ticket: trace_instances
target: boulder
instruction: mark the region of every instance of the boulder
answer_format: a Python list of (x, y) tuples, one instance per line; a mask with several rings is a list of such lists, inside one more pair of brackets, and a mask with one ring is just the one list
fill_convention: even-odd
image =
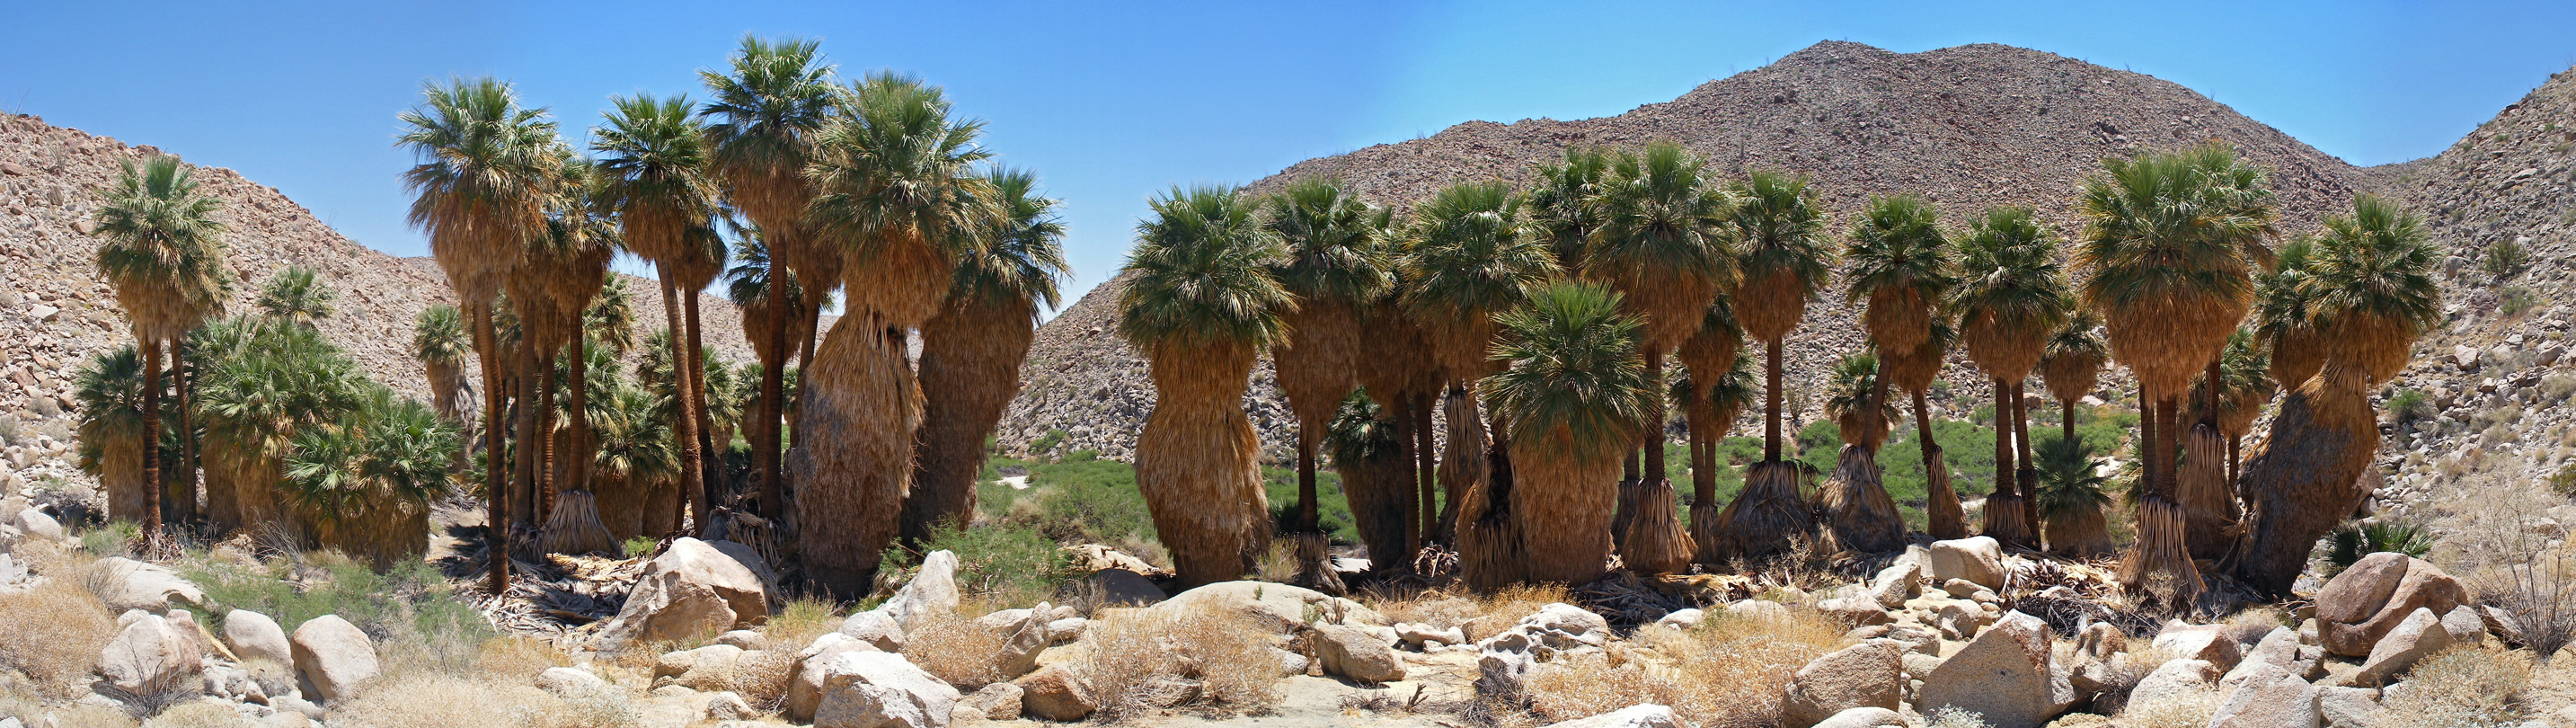
[(153, 696), (178, 688), (202, 668), (202, 657), (193, 650), (188, 638), (162, 618), (146, 615), (139, 619), (131, 619), (107, 644), (99, 655), (97, 669), (106, 682), (127, 693), (142, 696)]
[(1143, 574), (1131, 570), (1114, 568), (1094, 571), (1086, 581), (1104, 606), (1147, 606), (1166, 600), (1166, 594)]
[(2231, 693), (2213, 714), (2208, 724), (2209, 728), (2320, 728), (2319, 689), (2282, 668), (2259, 662), (2255, 673)]
[(2300, 665), (2299, 653), (2301, 647), (2297, 633), (2286, 627), (2279, 627), (2266, 634), (2253, 650), (2245, 654), (2242, 660), (2221, 679), (2219, 686), (2222, 690), (2232, 690), (2241, 685), (2262, 666), (2272, 666), (2296, 675), (2306, 672)]
[(632, 641), (676, 640), (754, 626), (767, 616), (767, 584), (759, 575), (766, 567), (756, 570), (733, 554), (694, 538), (680, 537), (647, 565), (620, 612), (601, 628), (594, 642), (603, 651), (617, 649)]
[(1876, 598), (1863, 595), (1822, 600), (1816, 606), (1819, 611), (1847, 625), (1859, 627), (1891, 624), (1895, 619)]
[(2403, 672), (2420, 660), (2454, 644), (2451, 636), (2433, 610), (2419, 607), (2416, 611), (2379, 638), (2361, 667), (2356, 679), (2360, 685), (2378, 685)]
[(1901, 609), (1907, 600), (1921, 593), (1922, 562), (1909, 553), (1906, 557), (1902, 557), (1893, 565), (1879, 571), (1870, 582), (1869, 594), (1880, 607), (1891, 610)]
[(1706, 611), (1696, 608), (1686, 608), (1670, 612), (1656, 620), (1655, 624), (1659, 626), (1687, 631), (1698, 627), (1706, 618)]
[(2432, 563), (2395, 553), (2383, 552), (2366, 556), (2331, 579), (2316, 597), (2315, 617), (2319, 623), (2319, 641), (2329, 653), (2349, 657), (2370, 656), (2376, 643), (2417, 609), (2429, 609), (2436, 615), (2446, 614), (2467, 601), (2464, 587)]
[(2222, 672), (2234, 668), (2242, 658), (2241, 645), (2224, 625), (2188, 625), (2172, 621), (2152, 640), (2152, 647), (2179, 658), (2207, 661)]
[(1937, 583), (1944, 583), (1950, 579), (1962, 579), (1990, 589), (2002, 589), (2006, 574), (2004, 569), (2001, 546), (1996, 539), (1984, 535), (1965, 539), (1937, 541), (1930, 546), (1927, 557), (1932, 579)]
[(2461, 644), (2477, 644), (2483, 642), (2487, 634), (2485, 622), (2476, 604), (2464, 604), (2443, 614), (2441, 620), (2444, 630), (2449, 632), (2454, 642)]
[(291, 648), (302, 694), (327, 704), (341, 701), (354, 695), (357, 689), (380, 674), (380, 663), (373, 642), (354, 625), (335, 615), (324, 615), (304, 622), (291, 636)]
[[(2038, 728), (2069, 708), (2077, 699), (2067, 677), (2053, 664), (2048, 627), (2041, 619), (2015, 611), (2007, 614), (1927, 675), (1918, 695), (1917, 708), (1927, 714), (1940, 708), (1953, 708), (1978, 713), (1994, 728)], [(1935, 544), (1936, 563), (1941, 549)]]
[(695, 649), (666, 653), (657, 658), (652, 671), (654, 688), (677, 685), (696, 691), (709, 692), (725, 690), (732, 685), (735, 667), (748, 652), (744, 649), (729, 645), (717, 644)]
[(234, 609), (227, 613), (222, 624), (223, 636), (236, 656), (244, 660), (265, 660), (281, 665), (293, 665), (293, 656), (286, 634), (273, 619), (263, 614), (243, 609)]
[(2129, 705), (2156, 705), (2213, 690), (2222, 673), (2209, 661), (2198, 659), (2184, 658), (2170, 660), (2152, 670), (2132, 687), (2126, 699)]
[(1235, 581), (1204, 585), (1181, 593), (1149, 608), (1162, 615), (1179, 614), (1202, 605), (1212, 605), (1264, 615), (1282, 632), (1292, 625), (1306, 624), (1310, 614), (1325, 624), (1388, 626), (1391, 622), (1378, 613), (1354, 601), (1290, 585), (1253, 581)]
[(842, 653), (824, 664), (823, 695), (812, 719), (816, 728), (939, 728), (947, 725), (961, 695), (955, 688), (918, 667), (897, 653), (863, 651)]
[(905, 629), (910, 630), (918, 619), (928, 615), (952, 613), (961, 601), (961, 593), (955, 579), (958, 560), (954, 553), (946, 550), (938, 550), (926, 555), (915, 576), (878, 608)]
[(1899, 707), (1904, 683), (1901, 650), (1896, 642), (1885, 640), (1870, 640), (1844, 648), (1814, 659), (1795, 672), (1789, 682), (1784, 709), (1784, 721), (1793, 728), (1801, 728), (1817, 724), (1852, 708), (1873, 707), (1893, 710)]
[(822, 699), (825, 679), (828, 675), (828, 666), (841, 655), (853, 653), (884, 651), (874, 644), (837, 632), (823, 634), (798, 653), (795, 676), (789, 683), (782, 708), (785, 717), (798, 722), (810, 722)]
[(1975, 637), (1980, 629), (1991, 620), (1992, 616), (1976, 605), (1968, 602), (1950, 602), (1942, 606), (1934, 616), (1933, 626), (1951, 640), (1965, 641)]
[(553, 667), (540, 672), (534, 681), (537, 687), (555, 695), (568, 698), (591, 694), (609, 688), (605, 680), (590, 671), (572, 667)]
[(167, 567), (120, 557), (102, 558), (93, 568), (94, 590), (111, 612), (121, 613), (129, 610), (140, 609), (157, 614), (166, 612), (174, 605), (200, 605), (206, 599), (201, 589)]
[(766, 637), (760, 632), (756, 630), (731, 630), (717, 636), (714, 641), (717, 644), (729, 645), (742, 648), (747, 650), (756, 649), (766, 641)]
[(703, 709), (703, 715), (710, 720), (720, 721), (756, 719), (760, 713), (737, 693), (730, 691), (720, 691), (708, 698)]
[(1902, 714), (1892, 710), (1874, 707), (1863, 707), (1843, 711), (1815, 725), (1814, 728), (1910, 728)]
[(1024, 714), (1028, 717), (1051, 721), (1068, 722), (1084, 720), (1099, 708), (1098, 704), (1089, 694), (1085, 683), (1077, 676), (1061, 667), (1049, 666), (1011, 682), (1023, 691), (1021, 701)]
[(22, 508), (8, 519), (7, 525), (15, 527), (24, 538), (37, 538), (58, 542), (67, 540), (66, 532), (58, 522), (41, 511), (34, 508)]
[(971, 694), (964, 696), (957, 705), (953, 721), (962, 722), (972, 719), (995, 720), (1016, 720), (1022, 715), (1024, 690), (1014, 683), (1003, 681), (991, 683)]
[(1405, 667), (1393, 649), (1370, 632), (1348, 626), (1327, 624), (1317, 627), (1313, 641), (1317, 657), (1326, 673), (1365, 683), (1385, 683), (1405, 679)]
[(998, 632), (1005, 638), (996, 655), (996, 665), (1002, 677), (1006, 679), (1024, 675), (1036, 669), (1039, 655), (1056, 641), (1048, 617), (1052, 615), (1051, 605), (1041, 602), (1039, 606), (1006, 631)]
[(2316, 703), (2323, 723), (2330, 728), (2367, 728), (2370, 724), (2370, 716), (2378, 710), (2380, 691), (2374, 688), (2333, 686), (2320, 687)]
[(881, 610), (854, 613), (843, 621), (836, 633), (870, 644), (882, 651), (899, 652), (905, 647), (907, 637), (904, 628), (891, 616)]
[[(1463, 644), (1467, 641), (1461, 629), (1454, 627), (1443, 629), (1435, 628), (1427, 624), (1415, 623), (1397, 623), (1394, 628), (1400, 641), (1406, 644), (1421, 646), (1436, 642), (1445, 645)], [(1672, 619), (1675, 612), (1658, 621), (1658, 625)], [(1699, 613), (1696, 609), (1681, 610), (1686, 612)]]
[(1689, 724), (1685, 722), (1668, 706), (1643, 704), (1593, 716), (1551, 724), (1547, 728), (1688, 728)]

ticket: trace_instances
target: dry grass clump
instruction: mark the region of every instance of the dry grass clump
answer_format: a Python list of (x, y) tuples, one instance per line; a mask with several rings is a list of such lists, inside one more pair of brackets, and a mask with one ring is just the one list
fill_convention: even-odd
[(2414, 728), (2466, 728), (2514, 724), (2523, 718), (2519, 698), (2530, 685), (2535, 666), (2529, 653), (2463, 645), (2439, 652), (2415, 666), (2400, 690), (2384, 701), (2372, 724)]
[(632, 728), (641, 724), (641, 716), (624, 693), (612, 690), (592, 691), (556, 700), (539, 700), (528, 714), (526, 725), (530, 728)]
[(2280, 609), (2270, 606), (2259, 606), (2243, 610), (2229, 617), (2225, 622), (2229, 634), (2241, 644), (2251, 646), (2258, 643), (2273, 630), (2285, 626), (2296, 626)]
[(1816, 612), (1800, 609), (1784, 620), (1753, 620), (1715, 613), (1693, 631), (1639, 630), (1628, 644), (1615, 644), (1605, 653), (1577, 656), (1533, 671), (1526, 684), (1534, 712), (1547, 721), (1558, 722), (1596, 715), (1643, 703), (1670, 705), (1686, 722), (1706, 728), (1766, 728), (1780, 721), (1787, 683), (1795, 671), (1817, 657), (1842, 646), (1845, 629)]
[(746, 651), (739, 656), (725, 677), (725, 689), (735, 693), (756, 709), (774, 711), (782, 705), (789, 686), (795, 677), (796, 653), (792, 651), (770, 650)]
[[(98, 704), (76, 703), (53, 712), (50, 724), (54, 728), (136, 728), (137, 721), (124, 711)], [(32, 726), (45, 725), (31, 721), (27, 724)]]
[(1928, 728), (1993, 728), (1979, 713), (1955, 708), (1941, 708), (1933, 711), (1929, 718)]
[(2554, 491), (2516, 482), (2492, 482), (2479, 487), (2461, 489), (2441, 503), (2433, 531), (2443, 534), (2432, 552), (2432, 559), (2471, 585), (2482, 601), (2511, 617), (2521, 635), (2521, 645), (2541, 655), (2553, 655), (2576, 640), (2576, 545), (2558, 541), (2567, 535), (2561, 530), (2530, 527), (2547, 519), (2553, 507), (2565, 501)]
[(962, 608), (954, 612), (925, 614), (919, 617), (906, 635), (905, 655), (919, 667), (965, 692), (973, 692), (991, 683), (1005, 679), (999, 672), (996, 658), (1005, 638), (963, 614), (982, 610)]
[(23, 593), (0, 596), (0, 667), (15, 670), (30, 677), (43, 693), (62, 699), (77, 697), (96, 657), (115, 634), (115, 621), (99, 598), (83, 585), (90, 567), (85, 563), (72, 571), (49, 569), (43, 583)]
[[(1144, 609), (1117, 610), (1089, 624), (1071, 665), (1087, 681), (1104, 717), (1113, 722), (1164, 708), (1185, 707), (1216, 714), (1265, 712), (1279, 701), (1280, 662), (1274, 653), (1279, 639), (1250, 615), (1203, 603), (1180, 611)], [(1198, 695), (1185, 701), (1184, 687), (1194, 682)]]
[(255, 728), (256, 723), (229, 707), (218, 702), (196, 701), (174, 706), (144, 722), (144, 728)]
[[(523, 680), (475, 680), (448, 674), (427, 673), (379, 683), (350, 702), (333, 710), (333, 725), (349, 728), (451, 728), (455, 726), (502, 726), (535, 723), (559, 701)], [(570, 723), (542, 723), (547, 726), (574, 726)], [(592, 725), (608, 726), (621, 724), (601, 723)]]
[(1446, 589), (1422, 591), (1361, 600), (1368, 606), (1393, 621), (1426, 624), (1436, 628), (1444, 629), (1461, 626), (1485, 613), (1482, 607), (1472, 598)]
[(837, 630), (843, 619), (834, 603), (812, 595), (803, 595), (788, 601), (758, 629), (762, 635), (761, 649), (794, 652), (805, 648), (822, 635)]
[(2182, 693), (2172, 699), (2149, 704), (2136, 704), (2125, 706), (2113, 724), (2120, 728), (2203, 728), (2209, 724), (2211, 716), (2224, 701), (2223, 695), (2214, 689)]
[(542, 640), (520, 636), (505, 636), (483, 642), (474, 661), (474, 670), (478, 673), (500, 679), (533, 678), (548, 668), (573, 666), (574, 662), (569, 655)]

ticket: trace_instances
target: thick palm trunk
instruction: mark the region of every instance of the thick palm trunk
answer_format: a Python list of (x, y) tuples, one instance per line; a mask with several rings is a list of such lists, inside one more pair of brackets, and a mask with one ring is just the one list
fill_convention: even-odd
[(683, 294), (687, 342), (684, 360), (688, 367), (685, 392), (695, 419), (695, 436), (698, 446), (700, 480), (687, 481), (682, 488), (699, 490), (701, 494), (695, 502), (696, 527), (702, 532), (711, 524), (713, 509), (722, 502), (723, 486), (722, 448), (728, 448), (731, 440), (719, 444), (712, 439), (713, 425), (708, 406), (704, 354), (698, 293), (686, 290)]
[(1764, 462), (1782, 462), (1782, 433), (1781, 429), (1783, 346), (1779, 340), (1766, 342), (1767, 351), (1765, 407), (1766, 414)]
[[(681, 476), (678, 499), (698, 514), (701, 522), (705, 521), (712, 492), (704, 487), (703, 435), (695, 395), (696, 377), (689, 350), (695, 347), (693, 342), (684, 342), (684, 326), (677, 297), (685, 295), (694, 297), (693, 292), (683, 292), (675, 285), (669, 272), (662, 272), (663, 305), (667, 329), (673, 334), (668, 337), (674, 382), (673, 392), (678, 409), (677, 430)], [(625, 518), (624, 514), (607, 514), (603, 517)]]
[(976, 480), (987, 458), (985, 444), (1020, 386), (1019, 370), (1034, 339), (1033, 310), (1022, 306), (993, 306), (962, 300), (942, 308), (922, 329), (919, 381), (924, 397), (913, 484), (903, 502), (902, 537), (915, 544), (932, 538), (939, 529), (965, 526), (973, 521), (977, 505)]
[(2012, 386), (2012, 420), (2017, 452), (2016, 480), (2025, 522), (2032, 530), (2030, 545), (2036, 549), (2040, 544), (2038, 529), (2041, 522), (2037, 492), (2039, 475), (2030, 434), (2025, 381), (2016, 380)]
[(143, 533), (148, 542), (157, 544), (163, 535), (164, 520), (163, 507), (163, 482), (160, 452), (160, 399), (161, 387), (160, 360), (161, 342), (146, 336), (141, 342), (144, 384), (142, 393), (143, 443)]
[(1300, 423), (1297, 434), (1297, 470), (1299, 502), (1296, 529), (1301, 533), (1310, 533), (1318, 531), (1317, 503), (1316, 440), (1315, 428), (1304, 423)]
[(1823, 505), (1831, 520), (1830, 530), (1843, 549), (1863, 553), (1878, 553), (1902, 549), (1905, 544), (1905, 529), (1901, 514), (1883, 486), (1881, 471), (1870, 451), (1863, 445), (1847, 444), (1838, 454), (1837, 467), (1822, 493)]
[(1157, 388), (1157, 402), (1137, 443), (1137, 480), (1159, 534), (1170, 547), (1181, 589), (1238, 578), (1254, 569), (1257, 556), (1269, 546), (1269, 512), (1258, 469), (1259, 442), (1240, 404), (1256, 354), (1250, 347), (1220, 345), (1200, 347), (1166, 343), (1151, 354), (1150, 372)]
[(1527, 448), (1515, 453), (1515, 512), (1523, 527), (1519, 530), (1527, 558), (1528, 580), (1572, 585), (1588, 582), (1603, 574), (1612, 548), (1609, 523), (1617, 493), (1615, 476), (1624, 446), (1603, 453), (1533, 452)]
[(497, 596), (507, 591), (509, 580), (509, 556), (511, 544), (504, 454), (502, 444), (500, 379), (491, 311), (488, 301), (468, 304), (473, 312), (474, 339), (485, 391), (484, 438), (486, 454), (485, 498), (487, 506), (487, 561), (489, 568), (487, 591)]
[(184, 495), (179, 503), (182, 521), (194, 522), (198, 520), (197, 497), (199, 465), (197, 437), (192, 421), (191, 378), (184, 337), (174, 346), (171, 358), (176, 400), (177, 430), (180, 436), (180, 457), (181, 471), (178, 478), (179, 492)]
[(1461, 504), (1461, 516), (1456, 528), (1460, 575), (1472, 590), (1489, 591), (1528, 580), (1530, 563), (1523, 525), (1515, 510), (1517, 476), (1511, 454), (1513, 435), (1497, 421), (1491, 429), (1494, 443), (1489, 447), (1489, 475), (1482, 487), (1453, 499)]
[(1918, 437), (1927, 478), (1927, 531), (1936, 539), (1960, 539), (1968, 536), (1963, 507), (1951, 481), (1944, 452), (1936, 441), (1929, 416), (1927, 396), (1921, 391), (1912, 391), (1911, 396), (1913, 413), (1918, 429)]
[(2076, 400), (2062, 400), (2062, 414), (2061, 418), (2062, 438), (2068, 441), (2074, 441), (2076, 437)]
[(1414, 423), (1413, 431), (1417, 440), (1415, 450), (1417, 461), (1422, 540), (1427, 544), (1442, 542), (1438, 516), (1442, 512), (1436, 478), (1436, 465), (1439, 454), (1436, 448), (1431, 411), (1434, 392), (1422, 391), (1413, 394), (1407, 406)]
[(915, 438), (924, 416), (921, 389), (908, 361), (902, 331), (881, 326), (872, 315), (854, 315), (837, 321), (825, 345), (799, 378), (809, 399), (800, 409), (801, 429), (813, 429), (815, 435), (788, 452), (788, 466), (799, 484), (790, 517), (803, 526), (796, 535), (807, 577), (838, 597), (856, 599), (870, 589), (884, 549), (899, 535), (904, 502), (912, 481)]
[(2245, 481), (2254, 504), (2246, 515), (2244, 536), (2222, 566), (2248, 585), (2269, 594), (2287, 595), (2307, 564), (2314, 544), (2353, 513), (2371, 493), (2367, 473), (2379, 445), (2376, 413), (2368, 402), (2368, 380), (2353, 367), (2330, 361), (2283, 400), (2267, 437), (2261, 438), (2245, 466)]
[(1419, 494), (1421, 488), (1416, 450), (1417, 444), (1409, 404), (1410, 396), (1400, 392), (1390, 397), (1392, 406), (1384, 408), (1393, 418), (1403, 474), (1401, 482), (1403, 509), (1403, 542), (1405, 551), (1400, 560), (1409, 565), (1425, 544), (1422, 524), (1425, 520), (1421, 508), (1423, 501)]
[(1490, 438), (1484, 419), (1478, 412), (1471, 380), (1452, 384), (1442, 402), (1447, 440), (1437, 473), (1441, 480), (1441, 491), (1447, 495), (1435, 517), (1437, 541), (1454, 545), (1456, 516), (1462, 495), (1478, 487), (1489, 475)]
[(765, 348), (769, 355), (762, 374), (759, 414), (751, 432), (757, 433), (754, 460), (760, 478), (759, 511), (762, 516), (773, 521), (778, 520), (783, 512), (783, 488), (779, 447), (783, 412), (783, 371), (787, 363), (788, 304), (785, 295), (787, 280), (774, 268), (768, 290), (769, 336)]
[(2144, 500), (2137, 505), (2137, 541), (2122, 562), (2120, 578), (2130, 592), (2153, 592), (2174, 608), (2192, 604), (2205, 589), (2187, 548), (2187, 516), (2177, 494), (2170, 441), (2178, 423), (2178, 397), (2167, 395), (2148, 408), (2152, 426), (2145, 432), (2146, 447), (2141, 451), (2147, 463), (2148, 488)]

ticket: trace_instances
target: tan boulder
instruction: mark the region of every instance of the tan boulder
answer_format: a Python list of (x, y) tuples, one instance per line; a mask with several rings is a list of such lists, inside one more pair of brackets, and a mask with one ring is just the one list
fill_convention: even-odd
[(1049, 666), (1012, 681), (1023, 690), (1021, 701), (1024, 714), (1029, 717), (1052, 721), (1067, 722), (1083, 720), (1097, 710), (1099, 705), (1089, 693), (1086, 684), (1075, 674), (1061, 667)]
[(2395, 553), (2384, 552), (2368, 555), (2330, 580), (2315, 600), (2320, 643), (2331, 654), (2352, 657), (2368, 656), (2377, 642), (2417, 609), (2429, 609), (2436, 615), (2446, 614), (2467, 601), (2465, 589), (2457, 580), (2429, 562)]
[(354, 625), (335, 615), (324, 615), (305, 622), (292, 634), (291, 647), (303, 695), (327, 704), (339, 702), (355, 695), (357, 689), (380, 674), (380, 663), (372, 640)]
[(2054, 666), (2048, 625), (2037, 617), (2011, 611), (1924, 677), (1916, 707), (1926, 714), (1945, 707), (1978, 713), (1994, 728), (2039, 728), (2067, 710), (2077, 698), (2065, 674)]
[(1897, 643), (1887, 640), (1870, 640), (1818, 657), (1796, 671), (1789, 682), (1784, 710), (1784, 722), (1793, 728), (1813, 726), (1852, 708), (1874, 707), (1892, 710), (1899, 708), (1904, 681), (1901, 649)]

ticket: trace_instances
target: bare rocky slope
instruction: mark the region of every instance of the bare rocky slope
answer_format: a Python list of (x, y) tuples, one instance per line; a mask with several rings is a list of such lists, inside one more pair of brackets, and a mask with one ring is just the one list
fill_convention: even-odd
[[(10, 468), (24, 470), (52, 460), (67, 444), (72, 426), (70, 393), (80, 365), (94, 354), (131, 342), (112, 292), (96, 275), (93, 260), (96, 241), (85, 232), (99, 199), (95, 190), (113, 184), (121, 164), (166, 152), (49, 124), (32, 115), (0, 115), (0, 358), (0, 458)], [(339, 293), (334, 317), (321, 323), (323, 333), (360, 363), (370, 377), (410, 396), (426, 397), (426, 383), (409, 353), (415, 316), (430, 305), (453, 303), (453, 294), (436, 265), (427, 259), (396, 259), (347, 239), (278, 191), (228, 169), (199, 167), (194, 170), (200, 186), (223, 203), (218, 218), (227, 226), (228, 260), (238, 283), (230, 311), (246, 311), (263, 281), (291, 264), (312, 268)], [(708, 296), (701, 303), (709, 343), (731, 360), (750, 360), (732, 305)], [(663, 328), (661, 300), (654, 282), (637, 279), (627, 282), (634, 297), (639, 334)]]
[[(1874, 195), (1913, 193), (1938, 203), (1952, 225), (1991, 205), (2030, 205), (2065, 235), (2074, 234), (2073, 195), (2104, 157), (2224, 140), (2272, 171), (2291, 228), (2309, 228), (2323, 213), (2347, 206), (2354, 191), (2389, 177), (2354, 167), (2175, 83), (2036, 51), (1987, 43), (1903, 55), (1846, 42), (1823, 42), (1767, 66), (1707, 83), (1671, 102), (1646, 105), (1619, 116), (1572, 121), (1466, 122), (1426, 138), (1302, 162), (1249, 186), (1262, 193), (1307, 176), (1338, 176), (1378, 201), (1403, 207), (1455, 182), (1486, 179), (1526, 180), (1532, 163), (1559, 158), (1568, 145), (1634, 146), (1656, 138), (1680, 141), (1730, 177), (1754, 166), (1809, 174), (1840, 231), (1847, 216)], [(1026, 371), (1027, 385), (997, 435), (1003, 446), (1017, 448), (1062, 429), (1067, 447), (1091, 448), (1111, 457), (1127, 457), (1154, 396), (1142, 362), (1114, 333), (1115, 305), (1123, 282), (1115, 279), (1096, 288), (1042, 329)], [(1788, 352), (1790, 375), (1796, 385), (1819, 385), (1831, 360), (1862, 347), (1853, 312), (1836, 294), (1812, 305)], [(1289, 444), (1294, 424), (1264, 372), (1246, 399), (1274, 458)], [(1961, 398), (1983, 397), (1978, 375), (1955, 358), (1946, 377)], [(1973, 408), (1971, 398), (1947, 406)]]

